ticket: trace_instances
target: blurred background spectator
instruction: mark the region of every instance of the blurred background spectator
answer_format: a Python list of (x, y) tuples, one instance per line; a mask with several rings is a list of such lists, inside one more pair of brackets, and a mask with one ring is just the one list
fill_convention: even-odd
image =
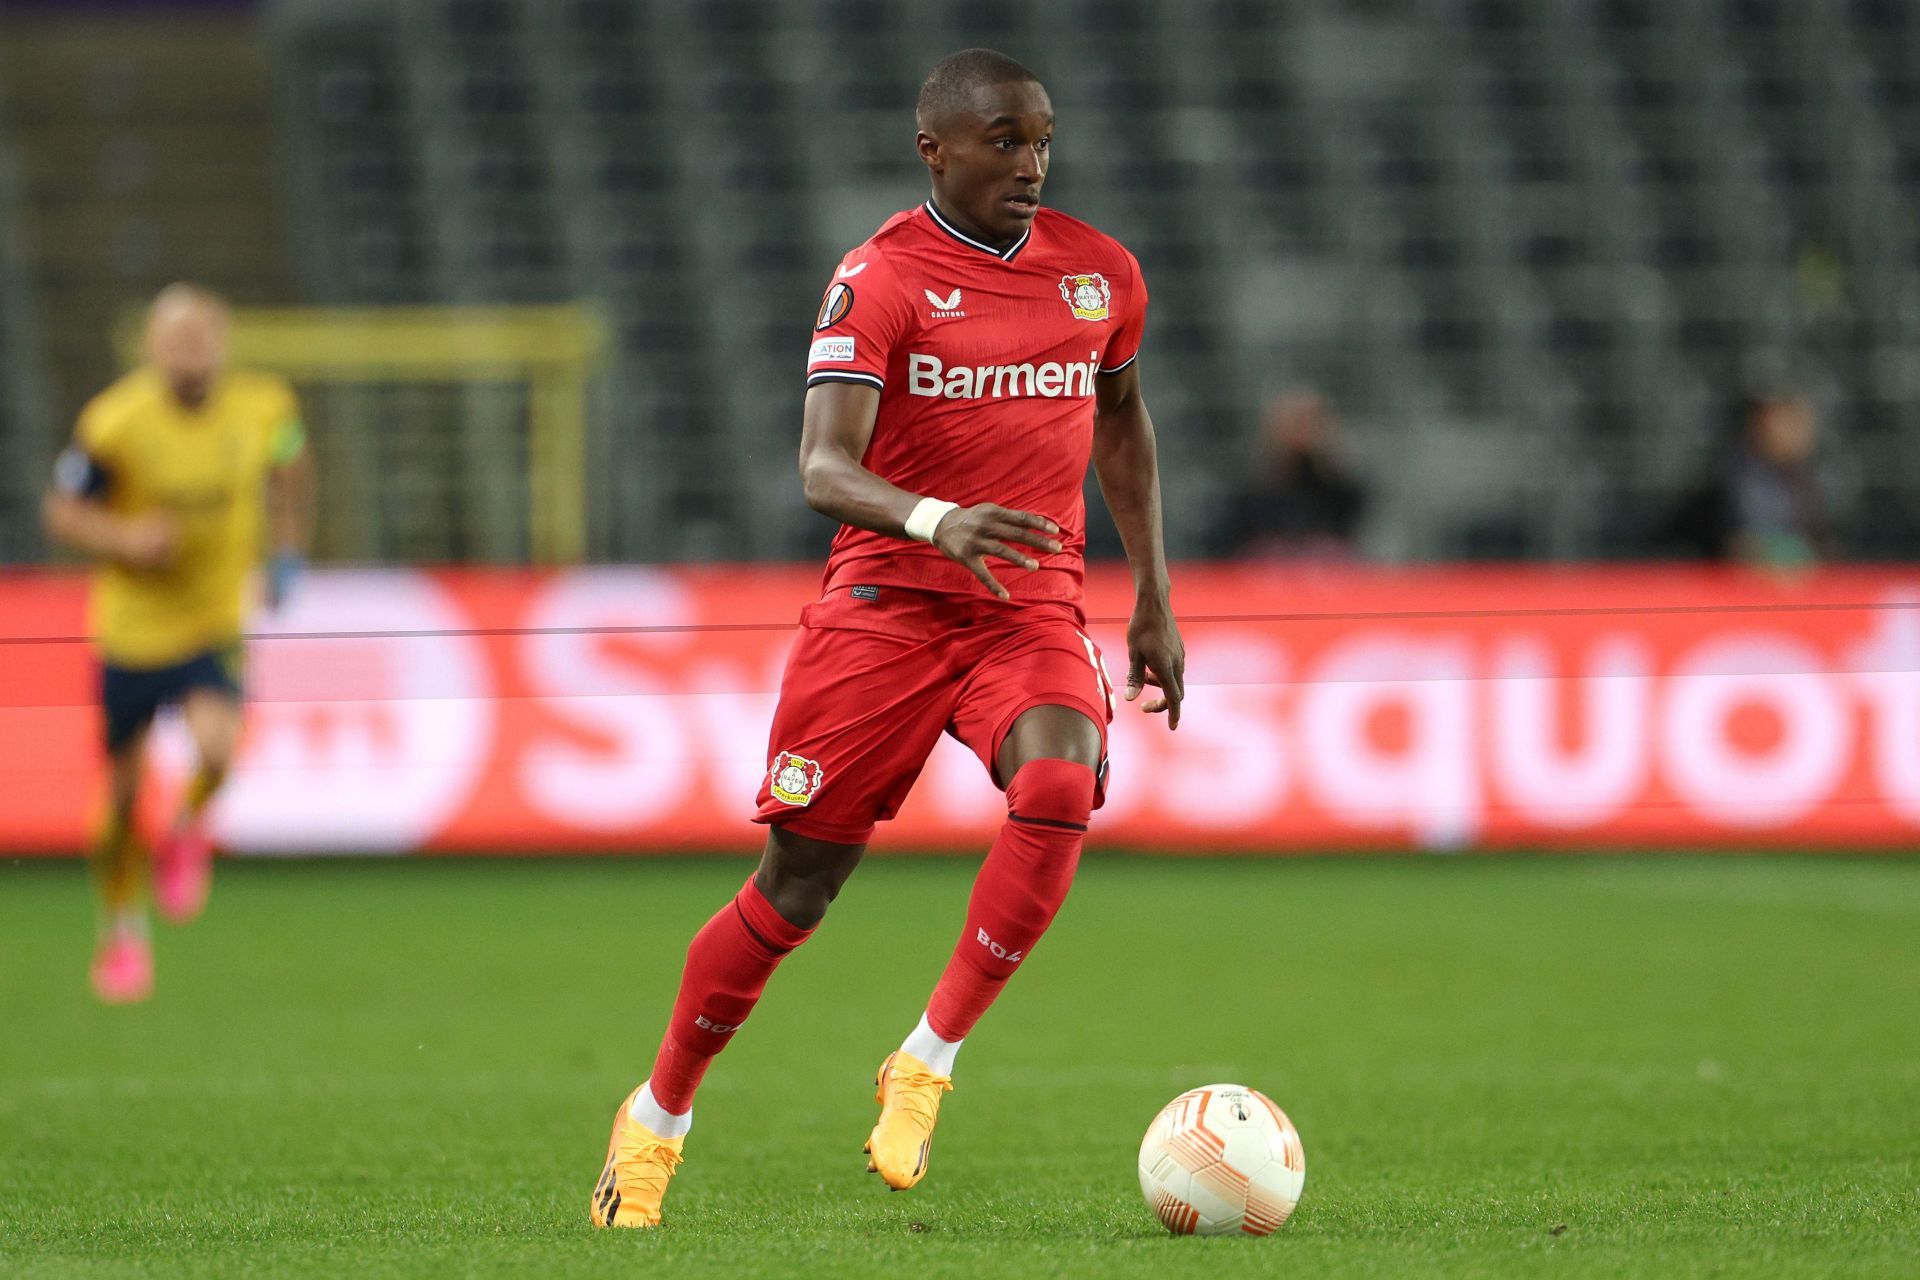
[(1338, 419), (1321, 393), (1305, 388), (1285, 392), (1269, 403), (1262, 418), (1262, 432), (1248, 487), (1234, 498), (1214, 536), (1213, 553), (1230, 557), (1345, 560), (1357, 555), (1359, 526), (1367, 505), (1367, 491), (1337, 455)]
[(1729, 444), (1708, 474), (1685, 498), (1671, 523), (1668, 545), (1679, 553), (1769, 567), (1794, 567), (1834, 559), (1840, 552), (1814, 460), (1819, 440), (1819, 414), (1809, 397), (1796, 391), (1781, 390), (1739, 399), (1729, 416)]

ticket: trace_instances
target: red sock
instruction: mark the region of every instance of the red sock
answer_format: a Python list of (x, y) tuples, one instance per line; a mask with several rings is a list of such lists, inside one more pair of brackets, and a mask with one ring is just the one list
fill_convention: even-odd
[(648, 1081), (653, 1100), (672, 1115), (689, 1110), (694, 1094), (709, 1065), (747, 1018), (779, 962), (809, 937), (812, 930), (799, 928), (783, 920), (750, 877), (739, 893), (698, 931), (689, 947), (682, 981), (671, 1019)]
[(937, 1036), (950, 1041), (962, 1040), (997, 997), (1009, 978), (1049, 926), (1072, 884), (1093, 804), (1096, 776), (1088, 766), (1057, 759), (1037, 759), (1021, 767), (1006, 788), (1009, 816), (975, 880), (962, 937), (928, 1004), (927, 1021)]

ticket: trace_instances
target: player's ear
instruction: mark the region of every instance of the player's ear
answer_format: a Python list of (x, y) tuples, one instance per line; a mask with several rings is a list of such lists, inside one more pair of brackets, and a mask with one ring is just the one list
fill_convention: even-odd
[(923, 162), (932, 173), (938, 174), (944, 172), (945, 162), (942, 143), (936, 137), (925, 130), (920, 130), (916, 137), (916, 147)]

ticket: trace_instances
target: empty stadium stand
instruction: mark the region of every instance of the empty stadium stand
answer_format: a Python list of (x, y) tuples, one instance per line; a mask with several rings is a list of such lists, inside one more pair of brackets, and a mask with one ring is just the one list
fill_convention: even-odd
[(78, 407), (122, 369), (110, 332), (159, 287), (175, 279), (198, 279), (244, 304), (288, 301), (294, 289), (279, 222), (282, 182), (274, 143), (276, 125), (267, 50), (236, 16), (143, 13), (137, 8), (101, 11), (41, 9), (0, 13), (0, 110), (9, 120), (0, 133), (14, 160), (11, 203), (0, 193), (0, 240), (12, 244), (18, 257), (11, 266), (0, 256), (0, 301), (35, 334), (32, 360), (11, 366), (7, 384), (32, 388), (33, 408), (7, 407), (8, 392), (0, 389), (0, 456), (10, 461), (0, 480), (0, 560), (39, 558), (40, 542), (32, 515), (52, 457), (69, 433)]
[(22, 197), (17, 163), (9, 143), (5, 113), (0, 110), (0, 564), (37, 558), (36, 513), (49, 452), (33, 426), (46, 421), (49, 411), (44, 387), (39, 329), (32, 305)]
[[(590, 553), (597, 558), (692, 559), (811, 555), (827, 531), (801, 504), (791, 471), (807, 320), (838, 255), (924, 191), (909, 116), (919, 76), (941, 52), (981, 42), (1009, 50), (1042, 72), (1061, 112), (1052, 202), (1117, 234), (1142, 258), (1155, 298), (1144, 371), (1166, 452), (1169, 542), (1192, 554), (1246, 466), (1262, 401), (1302, 382), (1324, 388), (1349, 420), (1351, 451), (1378, 491), (1367, 546), (1382, 558), (1630, 556), (1647, 552), (1657, 518), (1714, 452), (1728, 400), (1741, 389), (1790, 383), (1815, 395), (1828, 425), (1826, 465), (1846, 545), (1861, 556), (1920, 555), (1920, 222), (1920, 7), (1898, 0), (979, 0), (905, 4), (862, 0), (278, 0), (268, 7), (300, 295), (318, 303), (599, 302), (617, 336), (592, 443)], [(473, 462), (476, 485), (517, 465), (498, 449)], [(514, 407), (478, 396), (465, 414), (482, 423)]]
[(1388, 557), (1631, 555), (1658, 509), (1708, 457), (1726, 397), (1760, 381), (1791, 381), (1816, 393), (1830, 423), (1835, 486), (1852, 543), (1864, 553), (1910, 547), (1920, 286), (1910, 208), (1920, 179), (1920, 17), (1896, 0), (1806, 4), (1783, 0), (1101, 0), (1058, 4), (554, 0), (450, 0), (404, 5), (283, 0), (277, 9), (289, 113), (307, 175), (306, 279), (352, 300), (599, 297), (617, 320), (621, 354), (609, 396), (601, 552), (662, 557), (799, 553), (818, 539), (789, 478), (803, 323), (837, 254), (922, 191), (907, 114), (919, 74), (942, 51), (979, 42), (1007, 48), (1043, 71), (1062, 114), (1052, 198), (1135, 246), (1156, 294), (1147, 375), (1169, 458), (1169, 526), (1175, 545), (1194, 547), (1244, 462), (1261, 399), (1295, 381), (1324, 386), (1348, 414), (1362, 465), (1384, 490), (1370, 542)]

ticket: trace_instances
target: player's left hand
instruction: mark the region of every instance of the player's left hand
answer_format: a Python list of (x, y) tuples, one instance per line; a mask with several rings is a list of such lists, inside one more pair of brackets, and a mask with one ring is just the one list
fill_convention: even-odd
[(278, 611), (288, 601), (299, 578), (305, 571), (305, 560), (298, 552), (282, 551), (275, 554), (267, 566), (266, 583), (266, 602), (269, 608)]
[(1169, 730), (1177, 729), (1184, 692), (1184, 646), (1170, 607), (1164, 599), (1143, 600), (1136, 604), (1129, 624), (1127, 636), (1129, 661), (1124, 698), (1130, 702), (1138, 701), (1145, 687), (1160, 689), (1160, 695), (1143, 704), (1142, 710), (1148, 713), (1168, 713)]

